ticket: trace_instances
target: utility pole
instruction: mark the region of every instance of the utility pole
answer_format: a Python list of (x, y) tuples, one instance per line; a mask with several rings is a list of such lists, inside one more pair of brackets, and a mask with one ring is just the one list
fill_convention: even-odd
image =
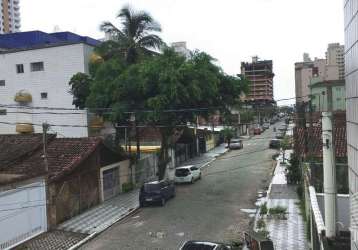
[(327, 105), (328, 111), (322, 113), (322, 128), (323, 150), (323, 161), (324, 183), (324, 194), (325, 212), (325, 216), (326, 234), (327, 238), (331, 238), (336, 236), (336, 195), (337, 191), (336, 186), (336, 176), (335, 149), (333, 132), (332, 113), (332, 91), (331, 87), (328, 87), (327, 92)]
[(45, 167), (45, 171), (47, 172), (49, 171), (48, 167), (47, 150), (47, 130), (48, 132), (50, 125), (46, 123), (42, 123), (43, 135), (43, 156)]

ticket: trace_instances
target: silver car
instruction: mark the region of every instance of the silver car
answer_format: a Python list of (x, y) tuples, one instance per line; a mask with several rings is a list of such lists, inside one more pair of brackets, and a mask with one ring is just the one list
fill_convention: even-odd
[(243, 141), (240, 139), (231, 139), (230, 142), (229, 149), (242, 149), (243, 147)]

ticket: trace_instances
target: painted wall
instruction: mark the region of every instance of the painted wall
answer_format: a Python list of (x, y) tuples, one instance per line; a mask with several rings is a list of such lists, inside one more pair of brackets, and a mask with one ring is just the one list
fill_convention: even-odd
[[(5, 86), (0, 86), (0, 104), (15, 105), (20, 105), (14, 99), (15, 95), (21, 90), (25, 90), (32, 95), (32, 102), (27, 104), (28, 106), (45, 107), (51, 107), (76, 108), (72, 105), (73, 97), (69, 92), (70, 88), (68, 83), (73, 75), (79, 72), (88, 72), (88, 59), (93, 48), (84, 44), (74, 44), (63, 46), (29, 50), (13, 53), (0, 54), (0, 81), (5, 79)], [(68, 125), (76, 125), (87, 126), (87, 111), (53, 111), (59, 113), (64, 113), (59, 115), (44, 113), (50, 111), (44, 109), (36, 110), (36, 113), (41, 113), (43, 114), (30, 114), (10, 113), (22, 110), (14, 108), (7, 108), (7, 115), (0, 115), (0, 122), (8, 122), (12, 123), (21, 122), (31, 122), (35, 124), (41, 124), (46, 121), (51, 124)], [(51, 129), (59, 133), (59, 137), (63, 136), (68, 137), (84, 137), (88, 136), (88, 129), (84, 127), (57, 127), (53, 126)], [(11, 134), (16, 133), (14, 125), (10, 125), (0, 124), (0, 134)], [(44, 70), (40, 71), (32, 72), (29, 65), (34, 62), (44, 62)], [(24, 69), (24, 73), (16, 73), (16, 64), (23, 64)], [(34, 126), (35, 132), (42, 132), (41, 126)], [(41, 96), (42, 91), (47, 93), (47, 98), (42, 100)], [(34, 113), (33, 110), (24, 110), (29, 112)], [(74, 112), (77, 114), (68, 114)]]

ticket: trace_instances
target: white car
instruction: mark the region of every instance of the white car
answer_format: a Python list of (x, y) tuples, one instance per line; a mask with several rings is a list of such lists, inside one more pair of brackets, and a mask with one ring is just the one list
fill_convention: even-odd
[(201, 170), (198, 168), (192, 165), (188, 165), (190, 166), (183, 166), (175, 169), (175, 177), (174, 179), (175, 183), (192, 183), (196, 180), (201, 179)]

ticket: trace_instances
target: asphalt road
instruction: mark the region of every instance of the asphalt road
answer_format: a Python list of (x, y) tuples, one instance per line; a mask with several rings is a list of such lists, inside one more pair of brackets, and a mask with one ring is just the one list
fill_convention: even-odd
[(142, 208), (135, 214), (116, 224), (82, 247), (90, 250), (101, 249), (142, 250), (161, 249), (170, 250), (179, 249), (180, 245), (187, 240), (207, 240), (225, 242), (241, 238), (243, 231), (248, 230), (251, 219), (242, 209), (255, 208), (254, 204), (257, 196), (257, 192), (267, 188), (273, 168), (272, 155), (276, 152), (268, 148), (269, 140), (274, 134), (271, 128), (262, 134), (244, 142), (244, 149), (230, 151), (220, 157), (209, 166), (202, 170), (202, 179), (191, 185), (177, 185), (177, 194), (175, 198), (167, 202), (165, 207), (150, 207)]

